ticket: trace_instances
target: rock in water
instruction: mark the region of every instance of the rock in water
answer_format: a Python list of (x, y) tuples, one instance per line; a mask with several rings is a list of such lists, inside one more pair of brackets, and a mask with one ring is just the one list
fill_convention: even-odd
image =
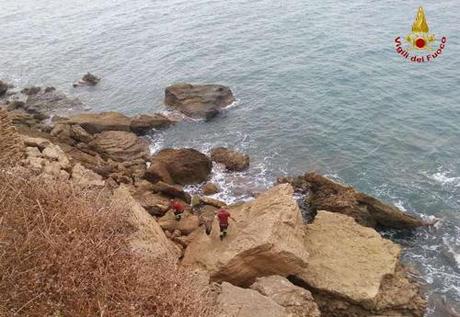
[(6, 94), (7, 90), (8, 90), (9, 86), (8, 84), (0, 80), (0, 97), (1, 97)]
[(274, 275), (272, 276), (257, 278), (256, 282), (249, 287), (268, 297), (280, 305), (286, 308), (286, 310), (296, 317), (320, 317), (320, 312), (317, 305), (314, 301), (312, 294), (307, 290), (294, 285), (284, 277)]
[(85, 110), (85, 105), (77, 98), (69, 98), (64, 94), (55, 90), (54, 88), (49, 87), (44, 90), (39, 90), (38, 92), (30, 91), (24, 106), (24, 110), (29, 113), (45, 117), (54, 114), (58, 114), (58, 115), (63, 113), (83, 111)]
[(209, 182), (205, 184), (202, 190), (203, 194), (206, 195), (212, 195), (217, 193), (221, 190), (220, 189), (216, 184)]
[(195, 118), (211, 119), (217, 115), (221, 109), (229, 105), (235, 101), (232, 91), (227, 87), (220, 85), (203, 85), (177, 84), (166, 88), (165, 93), (165, 104), (166, 104), (178, 110), (188, 116)]
[(200, 183), (204, 181), (209, 177), (212, 167), (212, 163), (207, 156), (194, 149), (186, 148), (182, 149), (163, 149), (151, 158), (152, 167), (147, 174), (147, 179), (160, 180), (167, 182), (171, 180), (176, 183), (183, 185)]
[(137, 137), (134, 133), (122, 131), (105, 131), (95, 135), (94, 139), (89, 144), (90, 148), (101, 155), (102, 157), (109, 158), (115, 161), (121, 162), (128, 161), (135, 161), (141, 159), (147, 159), (149, 155), (149, 145), (147, 141)]
[(222, 283), (220, 292), (217, 298), (217, 306), (219, 310), (216, 315), (218, 317), (253, 317), (257, 316), (264, 317), (295, 317), (287, 312), (284, 308), (268, 297), (262, 295), (256, 291), (249, 289), (245, 289), (234, 286), (229, 283)]
[(422, 220), (414, 216), (405, 213), (393, 206), (384, 203), (370, 196), (356, 191), (353, 187), (340, 184), (315, 173), (309, 173), (304, 176), (306, 181), (310, 184), (311, 189), (310, 204), (314, 210), (326, 210), (341, 213), (352, 217), (359, 223), (365, 226), (373, 227), (380, 225), (391, 228), (402, 229), (412, 229), (417, 227), (426, 225)]
[[(409, 316), (421, 316), (424, 309), (424, 301), (418, 293), (418, 288), (408, 281), (406, 277), (399, 273), (399, 263), (400, 247), (392, 242), (383, 238), (374, 229), (361, 226), (352, 217), (325, 211), (319, 211), (313, 223), (307, 225), (305, 246), (310, 255), (308, 266), (302, 273), (297, 275), (312, 292), (321, 309), (322, 313), (327, 312), (326, 316), (350, 316), (351, 312), (360, 311), (360, 313), (352, 316), (385, 315), (390, 312), (410, 312)], [(394, 296), (401, 292), (405, 292), (404, 296)]]
[(86, 86), (95, 86), (100, 80), (100, 78), (88, 72), (79, 80), (73, 84), (73, 87)]
[(222, 147), (221, 147), (211, 149), (211, 157), (212, 161), (219, 163), (224, 164), (227, 169), (231, 171), (242, 171), (248, 168), (249, 166), (250, 159), (248, 155), (240, 153), (239, 152)]
[(219, 230), (217, 222), (214, 222), (212, 231), (209, 236), (204, 232), (200, 232), (188, 246), (182, 264), (197, 266), (207, 270), (214, 281), (227, 281), (237, 285), (251, 285), (257, 277), (272, 275), (279, 275), (286, 276), (301, 272), (307, 267), (308, 255), (304, 245), (304, 238), (303, 221), (298, 206), (292, 196), (293, 190), (289, 184), (282, 184), (259, 196), (256, 200), (229, 210), (236, 222), (231, 221), (227, 236), (222, 242), (219, 238)]

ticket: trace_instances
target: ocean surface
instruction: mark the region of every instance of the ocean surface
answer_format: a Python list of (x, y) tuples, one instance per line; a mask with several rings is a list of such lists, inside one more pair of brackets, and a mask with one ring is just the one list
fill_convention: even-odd
[[(352, 185), (360, 190), (395, 204), (404, 210), (439, 221), (435, 227), (418, 230), (412, 234), (386, 233), (404, 245), (404, 261), (420, 271), (430, 297), (430, 309), (427, 316), (448, 316), (443, 303), (460, 312), (460, 44), (459, 30), (460, 1), (395, 1), (360, 0), (346, 1), (327, 0), (247, 1), (173, 0), (167, 1), (127, 0), (0, 0), (0, 78), (21, 87), (28, 85), (51, 85), (81, 99), (95, 111), (112, 110), (130, 114), (164, 111), (164, 87), (176, 82), (219, 83), (231, 86), (237, 99), (236, 103), (211, 122), (186, 121), (166, 131), (152, 135), (152, 152), (170, 146), (190, 146), (207, 152), (213, 146), (227, 145), (248, 153), (252, 159), (250, 171), (228, 175), (216, 167), (214, 179), (226, 189), (218, 197), (231, 201), (244, 198), (271, 185), (278, 175), (297, 174), (315, 170)], [(413, 64), (394, 53), (394, 38), (409, 34), (419, 5), (424, 5), (431, 33), (449, 38), (442, 55), (431, 63)], [(100, 84), (93, 88), (72, 88), (71, 84), (88, 70), (102, 77)]]

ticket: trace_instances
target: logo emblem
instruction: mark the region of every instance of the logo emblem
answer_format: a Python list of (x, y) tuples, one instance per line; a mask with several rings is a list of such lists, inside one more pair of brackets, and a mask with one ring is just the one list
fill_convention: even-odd
[[(395, 46), (396, 52), (404, 58), (412, 62), (420, 63), (432, 61), (441, 55), (445, 47), (448, 37), (442, 36), (439, 41), (435, 35), (431, 33), (428, 25), (423, 7), (420, 7), (417, 12), (416, 18), (412, 25), (412, 32), (402, 39), (399, 35), (395, 40)], [(436, 44), (440, 42), (439, 46)]]

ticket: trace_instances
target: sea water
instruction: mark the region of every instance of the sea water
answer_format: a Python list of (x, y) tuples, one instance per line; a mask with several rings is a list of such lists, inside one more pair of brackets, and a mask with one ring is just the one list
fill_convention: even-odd
[[(229, 85), (238, 101), (220, 116), (209, 122), (188, 121), (151, 136), (152, 151), (171, 146), (190, 146), (206, 152), (213, 146), (228, 146), (249, 153), (252, 167), (245, 173), (226, 174), (216, 165), (213, 179), (225, 189), (217, 197), (229, 201), (245, 199), (271, 185), (278, 175), (299, 174), (314, 170), (355, 186), (360, 190), (397, 205), (401, 209), (432, 219), (440, 219), (436, 227), (421, 229), (410, 235), (386, 232), (404, 246), (403, 260), (419, 270), (430, 294), (430, 316), (443, 316), (440, 304), (445, 300), (455, 309), (460, 310), (460, 88), (459, 20), (460, 4), (458, 0), (420, 2), (415, 0), (401, 1), (354, 0), (350, 1), (323, 0), (251, 1), (169, 0), (77, 0), (0, 0), (0, 77), (16, 85), (51, 85), (81, 99), (95, 111), (120, 111), (129, 115), (167, 110), (163, 104), (164, 88), (173, 82), (216, 83)], [(446, 36), (447, 42), (442, 54), (430, 63), (410, 63), (395, 52), (395, 37), (408, 35), (419, 5), (423, 4), (430, 30), (438, 38)], [(103, 78), (96, 87), (75, 89), (70, 85), (88, 71)]]

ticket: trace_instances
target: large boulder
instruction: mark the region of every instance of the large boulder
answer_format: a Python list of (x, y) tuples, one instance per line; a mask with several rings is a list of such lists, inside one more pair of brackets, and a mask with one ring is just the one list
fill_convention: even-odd
[[(424, 302), (418, 292), (418, 288), (399, 273), (399, 265), (400, 247), (392, 242), (383, 238), (374, 229), (361, 226), (349, 216), (325, 211), (319, 211), (313, 223), (306, 226), (305, 247), (310, 254), (308, 266), (302, 273), (296, 275), (307, 288), (311, 290), (322, 312), (329, 312), (324, 316), (351, 316), (351, 311), (361, 311), (355, 316), (382, 315), (395, 311), (400, 313), (410, 311), (413, 315), (407, 316), (423, 316), (419, 313), (424, 310)], [(397, 298), (394, 294), (406, 291), (407, 296)], [(418, 303), (414, 308), (413, 303)]]
[(242, 171), (248, 168), (249, 166), (250, 159), (248, 155), (240, 153), (236, 151), (222, 147), (218, 147), (211, 150), (211, 157), (212, 161), (223, 164), (228, 170), (233, 171)]
[(135, 229), (130, 239), (130, 243), (133, 249), (140, 254), (145, 256), (149, 256), (157, 258), (170, 258), (177, 259), (180, 253), (180, 251), (165, 235), (163, 231), (154, 218), (149, 215), (147, 211), (140, 206), (131, 195), (128, 188), (124, 186), (121, 186), (115, 190), (113, 195), (114, 203), (125, 207), (131, 223)]
[(100, 113), (84, 113), (72, 116), (65, 122), (71, 124), (78, 124), (89, 133), (92, 134), (100, 133), (106, 131), (130, 131), (131, 119), (123, 114), (116, 112), (104, 112)]
[(311, 194), (309, 197), (309, 202), (313, 210), (326, 210), (341, 213), (352, 217), (359, 223), (365, 226), (374, 227), (378, 225), (391, 228), (402, 229), (412, 229), (417, 227), (426, 225), (424, 221), (415, 216), (403, 212), (396, 207), (382, 202), (372, 197), (357, 191), (352, 187), (340, 184), (316, 173), (308, 173), (303, 177), (310, 185)]
[(80, 186), (85, 187), (104, 187), (105, 183), (101, 176), (90, 170), (81, 165), (81, 164), (78, 163), (73, 166), (72, 171), (72, 181), (73, 181)]
[(173, 181), (178, 184), (184, 185), (200, 183), (206, 180), (210, 175), (212, 167), (212, 163), (207, 156), (194, 149), (186, 148), (182, 149), (166, 149), (162, 150), (152, 157), (151, 161), (151, 165), (147, 172), (147, 179), (155, 179), (156, 176), (160, 180), (167, 182)]
[(273, 188), (260, 196), (254, 201), (229, 209), (236, 222), (231, 221), (228, 231), (228, 236), (220, 242), (218, 223), (214, 221), (211, 234), (207, 235), (203, 232), (199, 232), (186, 250), (182, 264), (196, 266), (207, 270), (214, 281), (227, 281), (236, 285), (251, 285), (257, 277), (272, 275), (279, 275), (286, 276), (299, 273), (304, 271), (308, 262), (308, 254), (304, 245), (304, 239), (303, 220), (296, 202), (292, 197), (293, 191), (292, 187), (286, 183)]
[(216, 306), (218, 310), (216, 314), (217, 317), (253, 317), (257, 316), (270, 317), (295, 317), (287, 312), (286, 309), (268, 297), (262, 295), (254, 290), (237, 287), (225, 282), (221, 285), (217, 299)]
[(188, 116), (195, 118), (202, 118), (209, 119), (217, 115), (221, 109), (229, 105), (235, 101), (232, 91), (227, 87), (220, 85), (202, 85), (180, 84), (176, 84), (166, 88), (165, 93), (165, 103), (170, 106), (178, 110)]
[(293, 317), (320, 317), (320, 312), (317, 305), (314, 300), (312, 295), (308, 290), (294, 285), (286, 278), (274, 275), (272, 276), (257, 278), (256, 282), (249, 287), (270, 298), (280, 305), (286, 308), (287, 311), (291, 313)]
[(115, 161), (133, 161), (141, 159), (147, 159), (150, 153), (149, 148), (149, 143), (145, 140), (138, 137), (133, 133), (122, 131), (105, 131), (95, 135), (95, 137), (89, 144), (90, 148), (105, 158), (109, 158)]

